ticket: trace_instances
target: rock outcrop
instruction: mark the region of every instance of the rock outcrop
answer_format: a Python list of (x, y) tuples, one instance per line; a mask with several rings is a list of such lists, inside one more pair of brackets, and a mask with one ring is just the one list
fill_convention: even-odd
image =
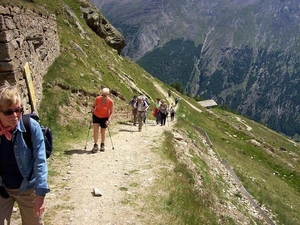
[(100, 37), (104, 39), (108, 45), (117, 50), (119, 55), (121, 54), (122, 49), (126, 46), (124, 37), (123, 36), (117, 29), (112, 26), (99, 10), (99, 9), (94, 6), (93, 5), (86, 2), (82, 2), (81, 6), (81, 10), (83, 13), (83, 17), (86, 21), (87, 25)]

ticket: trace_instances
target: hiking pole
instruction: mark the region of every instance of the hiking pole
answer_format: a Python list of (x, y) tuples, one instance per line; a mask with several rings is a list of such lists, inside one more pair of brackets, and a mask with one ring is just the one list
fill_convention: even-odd
[(142, 123), (144, 123), (145, 127), (145, 130), (147, 126), (146, 125), (146, 112), (145, 111), (143, 112)]
[(132, 126), (131, 122), (133, 119), (133, 115), (131, 115), (131, 117), (129, 121), (130, 128), (130, 132), (132, 132), (132, 131), (131, 124)]
[(114, 146), (112, 141), (112, 137), (111, 136), (109, 127), (107, 126), (108, 131), (111, 142), (112, 148), (112, 150), (114, 150)]
[[(92, 123), (92, 120), (91, 120), (89, 125), (87, 137), (85, 146), (84, 150), (86, 150), (87, 146), (88, 139), (91, 127)], [(90, 112), (89, 111), (89, 113), (90, 113)]]
[(127, 105), (127, 120), (128, 118), (128, 109), (129, 105)]

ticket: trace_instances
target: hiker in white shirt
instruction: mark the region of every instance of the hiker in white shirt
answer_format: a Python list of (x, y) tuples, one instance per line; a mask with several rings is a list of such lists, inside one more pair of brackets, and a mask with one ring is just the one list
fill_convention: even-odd
[(137, 101), (134, 107), (137, 109), (137, 113), (138, 123), (139, 124), (138, 128), (139, 132), (141, 132), (143, 124), (143, 120), (146, 115), (147, 111), (149, 107), (149, 106), (145, 100), (144, 100), (142, 96), (138, 96)]

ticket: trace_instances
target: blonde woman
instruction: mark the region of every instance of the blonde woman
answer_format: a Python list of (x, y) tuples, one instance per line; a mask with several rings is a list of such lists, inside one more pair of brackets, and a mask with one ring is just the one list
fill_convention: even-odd
[(99, 148), (98, 147), (98, 140), (99, 128), (100, 126), (101, 143), (100, 147), (100, 151), (105, 151), (105, 135), (106, 129), (109, 124), (113, 114), (113, 110), (114, 104), (113, 100), (109, 97), (110, 91), (108, 88), (103, 88), (101, 91), (101, 95), (96, 97), (91, 107), (91, 110), (93, 114), (93, 118), (94, 138), (94, 145), (92, 150), (92, 154), (98, 152)]

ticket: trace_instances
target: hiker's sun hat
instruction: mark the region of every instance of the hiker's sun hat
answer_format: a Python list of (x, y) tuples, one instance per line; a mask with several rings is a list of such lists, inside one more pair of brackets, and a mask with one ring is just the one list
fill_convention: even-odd
[(110, 92), (109, 88), (104, 88), (101, 90), (101, 94), (104, 95), (109, 95), (110, 93)]

